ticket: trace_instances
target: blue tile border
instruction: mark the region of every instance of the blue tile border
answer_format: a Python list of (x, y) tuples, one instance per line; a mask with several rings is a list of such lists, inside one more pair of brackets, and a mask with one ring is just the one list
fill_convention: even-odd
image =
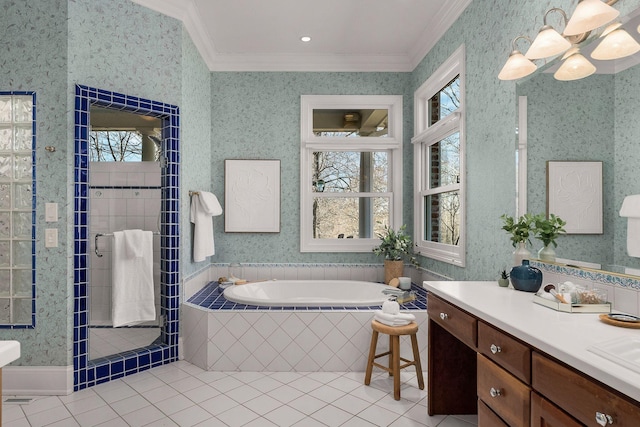
[[(176, 106), (76, 84), (75, 93), (75, 111), (74, 144), (75, 148), (74, 171), (74, 327), (73, 361), (74, 365), (74, 391), (178, 360), (179, 308), (179, 165), (179, 110)], [(88, 305), (88, 274), (90, 238), (88, 234), (89, 164), (89, 153), (88, 146), (90, 121), (89, 110), (91, 105), (153, 116), (162, 119), (163, 152), (168, 164), (162, 168), (161, 183), (162, 198), (161, 211), (161, 315), (165, 320), (159, 340), (151, 346), (94, 360), (89, 360)]]
[(532, 260), (531, 265), (540, 269), (543, 273), (547, 272), (572, 276), (581, 279), (589, 280), (611, 285), (640, 291), (640, 279), (632, 276), (604, 271), (578, 267), (574, 267), (565, 265), (541, 262)]
[[(373, 306), (303, 306), (293, 307), (271, 306), (257, 306), (240, 304), (227, 300), (224, 296), (218, 282), (210, 282), (192, 296), (187, 302), (207, 310), (236, 311), (253, 311), (257, 310), (274, 311), (368, 311), (380, 309), (381, 305)], [(416, 300), (402, 304), (400, 309), (407, 310), (426, 310), (427, 306), (426, 296), (427, 292), (423, 287), (412, 283), (412, 289), (416, 294)]]

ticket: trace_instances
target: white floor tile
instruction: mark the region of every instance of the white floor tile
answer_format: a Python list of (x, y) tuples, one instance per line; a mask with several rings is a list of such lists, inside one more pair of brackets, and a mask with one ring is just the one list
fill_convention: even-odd
[(402, 374), (401, 400), (393, 400), (393, 382), (386, 372), (374, 374), (370, 387), (363, 384), (364, 373), (358, 372), (208, 372), (186, 362), (180, 361), (64, 396), (51, 396), (37, 397), (29, 404), (3, 404), (3, 427), (73, 427), (80, 426), (127, 427), (131, 426), (172, 427), (198, 426), (205, 427), (220, 425), (250, 427), (295, 426), (299, 427), (336, 426), (358, 427), (383, 426), (470, 427), (477, 426), (477, 416), (428, 416), (426, 408), (426, 392), (418, 388), (416, 374)]

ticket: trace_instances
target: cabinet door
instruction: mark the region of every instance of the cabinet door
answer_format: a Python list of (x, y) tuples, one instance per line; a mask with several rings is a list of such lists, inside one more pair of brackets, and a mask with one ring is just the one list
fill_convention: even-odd
[(589, 377), (550, 359), (534, 351), (532, 358), (532, 383), (535, 390), (584, 424), (597, 427), (599, 423), (610, 424), (614, 427), (640, 427), (640, 405), (624, 398), (613, 390), (596, 382)]
[(531, 427), (582, 427), (583, 425), (536, 393), (532, 391), (531, 400)]

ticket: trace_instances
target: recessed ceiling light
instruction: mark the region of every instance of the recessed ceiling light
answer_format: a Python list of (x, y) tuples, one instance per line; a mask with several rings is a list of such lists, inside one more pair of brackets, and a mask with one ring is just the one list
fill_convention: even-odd
[(309, 42), (311, 41), (311, 37), (309, 36), (303, 36), (299, 39), (303, 42)]

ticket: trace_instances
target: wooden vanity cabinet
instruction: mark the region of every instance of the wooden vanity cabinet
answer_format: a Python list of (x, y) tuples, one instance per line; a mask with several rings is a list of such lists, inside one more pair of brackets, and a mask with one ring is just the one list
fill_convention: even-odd
[(428, 297), (428, 415), (478, 413), (479, 427), (572, 427), (583, 426), (640, 427), (640, 404), (590, 377), (544, 354), (531, 345), (505, 332), (429, 292)]

